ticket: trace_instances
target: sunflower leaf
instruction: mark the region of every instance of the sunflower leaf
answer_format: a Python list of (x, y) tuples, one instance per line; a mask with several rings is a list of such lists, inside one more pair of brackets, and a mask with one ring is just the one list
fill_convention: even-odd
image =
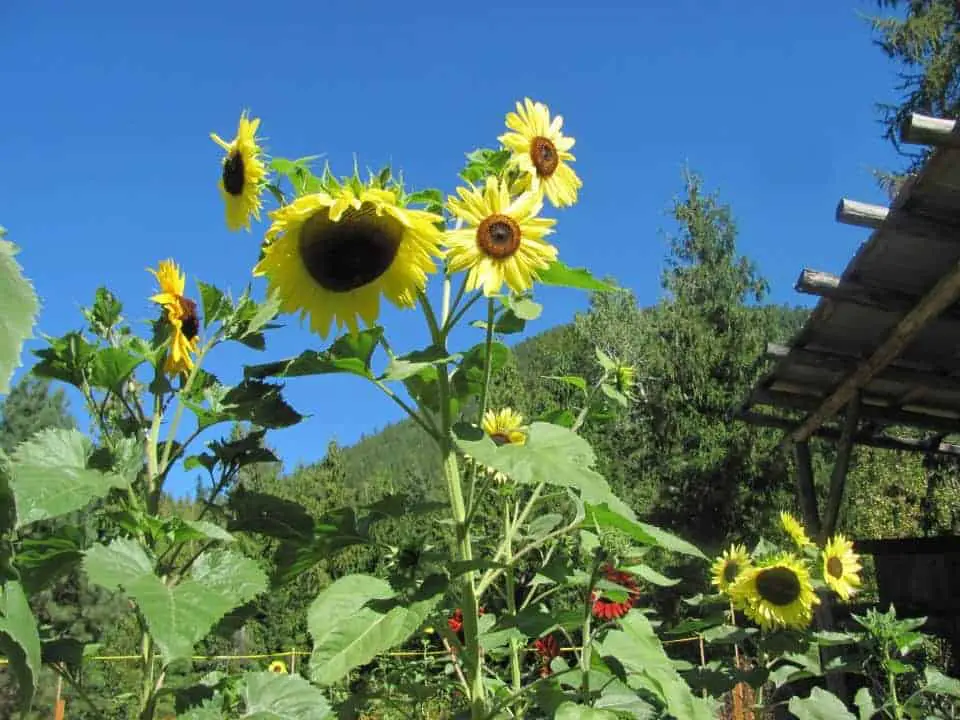
[(383, 328), (376, 327), (358, 332), (356, 335), (348, 334), (336, 340), (329, 349), (322, 351), (304, 351), (298, 356), (279, 361), (245, 367), (244, 373), (246, 378), (287, 377), (295, 377), (346, 372), (373, 379), (370, 367), (372, 356), (383, 335)]
[(608, 292), (621, 289), (614, 285), (594, 278), (590, 272), (583, 268), (572, 268), (559, 261), (554, 261), (549, 267), (538, 272), (540, 282), (547, 285), (601, 292)]
[(271, 384), (252, 379), (246, 379), (239, 384), (229, 388), (219, 387), (208, 392), (212, 408), (204, 408), (192, 402), (186, 404), (195, 414), (200, 428), (205, 429), (221, 422), (236, 421), (247, 421), (264, 428), (279, 428), (293, 426), (304, 418), (286, 402), (281, 393), (283, 386)]
[(261, 671), (243, 674), (243, 695), (245, 702), (245, 713), (240, 717), (252, 720), (324, 720), (335, 717), (326, 698), (321, 691), (299, 675), (293, 675)]
[(268, 494), (250, 491), (241, 486), (231, 494), (228, 503), (232, 516), (228, 524), (228, 531), (254, 532), (281, 539), (305, 542), (311, 538), (314, 530), (314, 520), (302, 505), (293, 501)]
[(32, 369), (32, 373), (38, 377), (59, 380), (77, 387), (82, 387), (92, 364), (97, 351), (96, 345), (90, 343), (78, 332), (72, 331), (59, 338), (46, 338), (49, 347), (34, 351), (34, 355), (41, 360)]
[(558, 706), (553, 716), (555, 720), (615, 720), (619, 717), (617, 713), (610, 710), (593, 708), (588, 706), (580, 705), (574, 703), (570, 701), (566, 701)]
[(611, 507), (607, 502), (597, 504), (587, 504), (585, 524), (603, 529), (614, 529), (622, 531), (632, 539), (644, 545), (649, 545), (662, 548), (666, 550), (702, 559), (708, 559), (699, 549), (687, 541), (657, 527), (636, 520)]
[(267, 588), (267, 578), (256, 562), (234, 551), (220, 549), (204, 552), (194, 564), (189, 577), (173, 587), (168, 586), (153, 572), (153, 562), (139, 544), (127, 539), (116, 539), (108, 545), (96, 545), (86, 552), (84, 566), (91, 581), (106, 588), (122, 591), (136, 602), (164, 659), (168, 661), (190, 657), (195, 644), (204, 637), (214, 624), (231, 610), (250, 601)]
[(843, 702), (833, 694), (820, 688), (814, 687), (807, 699), (795, 696), (790, 699), (787, 710), (798, 720), (856, 720), (856, 716), (849, 712)]
[(29, 440), (18, 446), (11, 460), (10, 486), (15, 499), (18, 527), (66, 514), (84, 508), (90, 501), (106, 496), (111, 489), (126, 487), (128, 480), (116, 473), (98, 471), (87, 466), (92, 453), (90, 441), (79, 431), (53, 428), (40, 431)]
[(384, 373), (379, 379), (383, 381), (402, 381), (427, 369), (441, 364), (455, 362), (462, 357), (458, 354), (451, 354), (441, 348), (433, 347), (422, 350), (414, 351), (401, 357), (391, 358), (389, 363)]
[(531, 321), (537, 319), (541, 314), (543, 309), (542, 305), (528, 298), (521, 298), (517, 299), (512, 299), (507, 301), (510, 310), (520, 319), (526, 321)]
[(586, 394), (587, 391), (587, 384), (585, 379), (579, 376), (544, 376), (544, 379), (556, 380), (577, 388)]
[(32, 284), (24, 275), (20, 266), (14, 258), (18, 250), (17, 246), (3, 239), (5, 231), (0, 227), (0, 295), (3, 299), (3, 311), (0, 315), (0, 394), (7, 394), (10, 388), (9, 384), (14, 372), (21, 364), (21, 351), (24, 341), (30, 337), (39, 308), (39, 302)]
[(207, 328), (210, 324), (229, 317), (233, 314), (234, 310), (231, 300), (226, 294), (214, 285), (197, 280), (197, 284), (202, 303), (203, 323), (203, 328)]
[(117, 390), (137, 367), (145, 361), (145, 357), (133, 353), (125, 347), (107, 347), (97, 351), (92, 361), (89, 383), (94, 387), (110, 390)]
[[(464, 354), (461, 364), (453, 374), (451, 380), (451, 385), (454, 395), (461, 400), (474, 396), (479, 396), (482, 389), (485, 377), (485, 358), (486, 349), (485, 344), (481, 343), (472, 347)], [(506, 366), (510, 352), (508, 346), (494, 341), (491, 345), (491, 374), (498, 372)]]
[(37, 684), (41, 663), (41, 647), (36, 620), (31, 610), (26, 593), (19, 582), (11, 580), (0, 585), (0, 654), (6, 657), (17, 683), (19, 704), (24, 711), (29, 709)]

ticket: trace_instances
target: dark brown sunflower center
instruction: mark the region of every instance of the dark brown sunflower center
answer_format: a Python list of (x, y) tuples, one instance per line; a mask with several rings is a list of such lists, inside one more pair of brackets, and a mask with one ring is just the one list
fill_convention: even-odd
[(728, 561), (723, 569), (723, 578), (725, 582), (732, 583), (738, 576), (740, 569), (739, 564), (735, 561)]
[(496, 432), (491, 435), (492, 441), (498, 446), (512, 443), (508, 433), (502, 432)]
[(222, 178), (223, 186), (227, 193), (234, 196), (238, 196), (242, 194), (244, 188), (245, 174), (244, 163), (242, 155), (239, 151), (233, 150), (229, 155), (223, 165)]
[(843, 566), (842, 562), (839, 558), (834, 556), (829, 558), (827, 562), (827, 571), (833, 578), (841, 578), (843, 575)]
[(514, 254), (520, 246), (521, 240), (520, 227), (514, 219), (506, 215), (494, 214), (483, 220), (477, 229), (476, 240), (479, 249), (487, 255), (496, 259), (508, 258)]
[(794, 571), (783, 567), (774, 567), (760, 572), (756, 580), (757, 592), (764, 600), (774, 605), (783, 606), (789, 605), (800, 597), (801, 587), (799, 579)]
[(192, 341), (198, 335), (199, 329), (199, 322), (197, 312), (197, 307), (195, 302), (186, 298), (181, 298), (180, 301), (182, 314), (181, 323), (181, 331), (188, 341)]
[(316, 213), (305, 221), (300, 232), (299, 252), (307, 272), (323, 288), (332, 292), (349, 292), (372, 282), (384, 274), (391, 266), (398, 252), (404, 229), (400, 223), (386, 215), (376, 217), (369, 206), (364, 206), (358, 211), (347, 211), (337, 223), (331, 222), (326, 211)]
[(557, 169), (559, 162), (559, 155), (553, 142), (543, 136), (538, 136), (533, 139), (531, 143), (530, 152), (531, 161), (540, 177), (550, 177)]

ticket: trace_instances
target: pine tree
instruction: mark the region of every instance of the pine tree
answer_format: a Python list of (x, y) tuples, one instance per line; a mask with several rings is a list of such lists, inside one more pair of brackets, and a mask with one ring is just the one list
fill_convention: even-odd
[(62, 389), (51, 390), (51, 381), (36, 378), (28, 374), (23, 377), (12, 389), (0, 405), (0, 449), (9, 455), (17, 445), (33, 436), (38, 431), (47, 428), (71, 428), (76, 425), (70, 413), (68, 398)]

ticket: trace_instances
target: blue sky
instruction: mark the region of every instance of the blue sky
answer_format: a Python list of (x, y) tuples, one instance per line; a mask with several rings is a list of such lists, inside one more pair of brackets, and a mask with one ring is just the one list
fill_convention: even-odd
[[(217, 188), (220, 152), (207, 133), (232, 137), (241, 108), (261, 117), (267, 150), (278, 157), (324, 154), (337, 173), (349, 173), (356, 153), (363, 168), (393, 162), (412, 185), (454, 189), (465, 151), (495, 142), (515, 101), (529, 95), (564, 115), (584, 184), (579, 204), (560, 213), (556, 239), (564, 262), (614, 276), (647, 304), (658, 299), (670, 199), (682, 189), (681, 168), (687, 162), (732, 207), (740, 227), (739, 250), (755, 260), (772, 285), (772, 301), (807, 304), (792, 288), (802, 267), (840, 272), (867, 232), (834, 223), (834, 208), (841, 197), (885, 203), (868, 170), (898, 162), (892, 149), (881, 138), (873, 103), (893, 99), (894, 69), (874, 46), (863, 13), (874, 12), (875, 2), (849, 0), (813, 3), (673, 0), (578, 3), (367, 3), (130, 2), (56, 3), (9, 0), (0, 6), (0, 168), (0, 222), (22, 249), (20, 260), (44, 301), (38, 331), (57, 335), (80, 325), (79, 306), (89, 304), (97, 285), (107, 284), (126, 302), (126, 317), (138, 324), (155, 315), (147, 300), (154, 282), (144, 269), (171, 255), (195, 278), (240, 290), (249, 280), (263, 226), (248, 234), (227, 232)], [(348, 444), (400, 417), (388, 401), (358, 379), (327, 377), (290, 382), (289, 400), (311, 419), (270, 436), (288, 468), (320, 458), (330, 438)], [(264, 354), (225, 347), (209, 367), (227, 382), (239, 380), (242, 362), (261, 362), (323, 345), (291, 318)], [(586, 299), (574, 291), (550, 291), (534, 332), (570, 320)], [(390, 311), (384, 317), (395, 347), (416, 349), (425, 336), (419, 314)], [(193, 483), (179, 475), (178, 489)]]

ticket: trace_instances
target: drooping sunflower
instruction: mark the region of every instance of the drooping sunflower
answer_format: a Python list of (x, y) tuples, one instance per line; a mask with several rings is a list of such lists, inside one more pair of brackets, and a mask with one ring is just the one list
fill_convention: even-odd
[(527, 441), (526, 433), (521, 430), (523, 423), (523, 415), (506, 406), (498, 411), (486, 410), (482, 422), (482, 428), (498, 446), (509, 444), (522, 445)]
[(788, 512), (780, 512), (780, 518), (783, 528), (797, 546), (801, 549), (805, 547), (813, 544), (807, 535), (804, 527), (800, 521)]
[(752, 561), (746, 546), (734, 544), (726, 550), (712, 565), (712, 584), (722, 592), (727, 592), (730, 586), (734, 583), (741, 573), (751, 567)]
[(626, 615), (634, 605), (640, 593), (640, 588), (634, 576), (630, 573), (607, 566), (604, 570), (604, 575), (607, 580), (624, 588), (627, 592), (627, 596), (624, 600), (616, 601), (603, 595), (601, 591), (595, 589), (592, 593), (592, 613), (594, 617), (603, 620), (609, 620), (618, 619)]
[(555, 207), (569, 206), (576, 202), (577, 194), (582, 182), (568, 163), (576, 160), (569, 150), (573, 147), (575, 140), (562, 134), (563, 117), (557, 114), (551, 121), (549, 109), (542, 103), (525, 98), (522, 104), (517, 101), (516, 112), (507, 113), (506, 124), (511, 131), (497, 138), (512, 153), (510, 163), (526, 174), (526, 184), (535, 192), (544, 192)]
[(852, 542), (839, 533), (827, 542), (822, 552), (823, 570), (823, 577), (826, 584), (838, 594), (842, 600), (848, 601), (852, 595), (856, 593), (861, 583), (859, 574), (861, 567), (858, 554), (854, 552)]
[(321, 192), (304, 195), (270, 214), (272, 220), (262, 258), (253, 271), (255, 275), (267, 277), (270, 292), (278, 295), (282, 312), (299, 312), (302, 318), (309, 315), (311, 329), (325, 339), (333, 322), (340, 328), (347, 326), (352, 333), (358, 332), (358, 317), (368, 325), (374, 324), (379, 314), (381, 294), (398, 307), (412, 307), (427, 281), (427, 274), (437, 270), (434, 258), (442, 255), (440, 248), (442, 233), (434, 224), (442, 220), (439, 216), (423, 211), (401, 207), (393, 190), (365, 187), (358, 192), (344, 185), (332, 194)]
[(728, 589), (728, 593), (735, 604), (744, 609), (745, 613), (765, 630), (781, 627), (801, 629), (808, 626), (812, 619), (812, 609), (819, 601), (813, 589), (808, 569), (802, 559), (790, 554), (784, 554), (767, 560), (762, 565), (752, 567), (742, 572)]
[(256, 135), (260, 122), (260, 118), (248, 119), (246, 110), (240, 116), (236, 137), (228, 143), (215, 133), (211, 133), (210, 138), (226, 151), (222, 166), (222, 171), (219, 186), (225, 205), (226, 224), (232, 232), (243, 228), (250, 229), (250, 217), (260, 220), (262, 182), (268, 172), (261, 158), (262, 150), (258, 143)]
[(275, 660), (270, 663), (268, 667), (268, 672), (275, 673), (286, 674), (288, 673), (288, 669), (285, 663), (279, 660)]
[(468, 271), (466, 290), (470, 291), (483, 287), (484, 295), (491, 296), (499, 293), (504, 283), (517, 294), (530, 288), (538, 276), (537, 271), (548, 267), (557, 257), (557, 249), (542, 239), (551, 233), (556, 220), (537, 217), (542, 208), (542, 199), (534, 192), (524, 193), (511, 201), (506, 183), (489, 176), (483, 189), (457, 188), (459, 198), (448, 197), (448, 207), (453, 214), (467, 223), (468, 227), (446, 232), (445, 242), (448, 248), (448, 266), (451, 272)]
[(158, 270), (148, 269), (156, 278), (160, 287), (160, 292), (150, 297), (150, 300), (160, 305), (164, 309), (171, 333), (170, 340), (170, 348), (164, 364), (164, 372), (170, 375), (176, 375), (191, 371), (194, 367), (193, 354), (197, 353), (199, 340), (199, 322), (196, 303), (185, 296), (185, 275), (172, 259), (159, 262)]

